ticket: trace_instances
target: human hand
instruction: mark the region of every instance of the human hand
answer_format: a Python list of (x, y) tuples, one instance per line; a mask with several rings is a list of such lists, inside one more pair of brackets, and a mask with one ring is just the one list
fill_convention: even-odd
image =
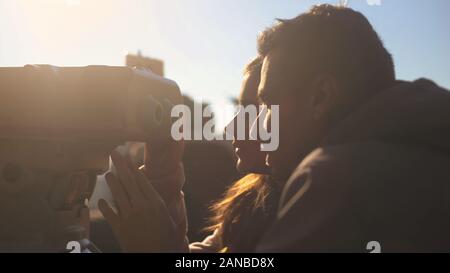
[(100, 200), (98, 205), (100, 210), (112, 228), (124, 252), (166, 252), (171, 251), (175, 243), (172, 239), (175, 227), (164, 202), (145, 175), (140, 171), (133, 167), (132, 163), (124, 158), (115, 151), (111, 156), (114, 165), (117, 171), (117, 176), (109, 172), (105, 177), (114, 198), (117, 209), (117, 212), (113, 210), (109, 204), (104, 200)]

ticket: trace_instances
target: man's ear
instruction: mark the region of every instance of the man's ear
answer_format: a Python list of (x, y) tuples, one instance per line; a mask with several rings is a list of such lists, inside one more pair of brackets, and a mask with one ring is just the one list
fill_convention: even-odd
[(327, 74), (323, 74), (315, 78), (315, 79), (312, 83), (312, 88), (311, 105), (313, 112), (313, 118), (316, 120), (323, 120), (329, 114), (336, 103), (338, 87), (335, 78), (331, 75)]

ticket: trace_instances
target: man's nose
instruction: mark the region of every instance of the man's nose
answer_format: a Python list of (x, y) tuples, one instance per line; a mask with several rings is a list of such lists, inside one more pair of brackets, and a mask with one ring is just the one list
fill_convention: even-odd
[(264, 120), (264, 130), (267, 132), (271, 132), (272, 128), (271, 130), (271, 117), (272, 119), (271, 111), (270, 111), (267, 109)]

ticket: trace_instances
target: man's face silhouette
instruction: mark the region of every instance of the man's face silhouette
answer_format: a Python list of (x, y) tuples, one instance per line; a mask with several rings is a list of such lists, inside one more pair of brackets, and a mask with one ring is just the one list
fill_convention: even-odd
[[(271, 168), (274, 178), (282, 182), (286, 182), (292, 172), (305, 156), (313, 150), (315, 146), (320, 142), (323, 125), (320, 118), (317, 118), (317, 108), (314, 102), (314, 85), (300, 80), (302, 75), (286, 61), (287, 56), (280, 50), (275, 49), (268, 54), (264, 60), (258, 94), (262, 101), (269, 106), (272, 105), (279, 105), (279, 134), (280, 138), (278, 150), (268, 153), (266, 161), (268, 166)], [(271, 114), (269, 109), (269, 113), (266, 118), (266, 124), (270, 124)]]

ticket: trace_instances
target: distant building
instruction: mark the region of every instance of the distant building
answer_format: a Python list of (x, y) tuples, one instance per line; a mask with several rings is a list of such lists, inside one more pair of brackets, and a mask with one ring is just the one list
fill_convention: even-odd
[(129, 54), (126, 57), (126, 66), (130, 67), (134, 67), (150, 69), (152, 72), (160, 76), (164, 76), (164, 62), (161, 60), (156, 59), (143, 56), (138, 51), (137, 55)]

